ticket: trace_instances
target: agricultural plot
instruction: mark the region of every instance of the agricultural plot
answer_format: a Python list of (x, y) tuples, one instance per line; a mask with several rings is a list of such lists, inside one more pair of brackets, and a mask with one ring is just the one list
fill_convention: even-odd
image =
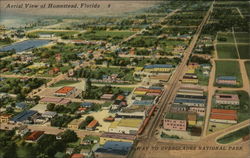
[(220, 76), (236, 76), (238, 83), (239, 81), (241, 86), (242, 84), (242, 79), (239, 65), (238, 61), (216, 61), (216, 78)]
[(249, 43), (250, 41), (250, 34), (246, 32), (239, 32), (235, 33), (236, 42), (239, 43)]
[(248, 44), (239, 44), (237, 45), (238, 47), (239, 54), (241, 59), (250, 59), (250, 45)]
[(224, 59), (237, 59), (238, 57), (237, 51), (235, 45), (233, 44), (218, 44), (216, 45), (217, 49), (217, 53), (219, 58)]
[(249, 80), (250, 80), (250, 61), (246, 61), (245, 64), (246, 69)]
[(219, 32), (217, 35), (217, 42), (220, 43), (234, 43), (234, 38), (232, 33), (230, 32)]

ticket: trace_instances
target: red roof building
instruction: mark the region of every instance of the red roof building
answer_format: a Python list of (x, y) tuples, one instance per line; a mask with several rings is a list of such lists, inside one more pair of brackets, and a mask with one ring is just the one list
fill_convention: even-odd
[(36, 142), (37, 141), (43, 136), (44, 132), (45, 131), (35, 131), (33, 132), (25, 138), (26, 141), (31, 142)]
[(73, 158), (84, 158), (84, 155), (80, 154), (74, 154), (70, 157)]
[(212, 109), (211, 111), (210, 120), (211, 122), (224, 123), (233, 124), (237, 123), (237, 112), (236, 110), (232, 110), (218, 109)]
[(88, 125), (86, 128), (88, 130), (94, 130), (97, 125), (98, 125), (98, 121), (96, 120), (92, 120)]
[(54, 95), (59, 96), (67, 97), (72, 94), (76, 91), (76, 88), (74, 87), (66, 86), (64, 87), (63, 87), (58, 90), (54, 93)]

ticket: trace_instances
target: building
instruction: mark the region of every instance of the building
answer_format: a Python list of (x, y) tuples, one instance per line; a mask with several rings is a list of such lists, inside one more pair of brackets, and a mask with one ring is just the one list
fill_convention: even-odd
[(41, 38), (50, 38), (54, 37), (54, 34), (44, 33), (40, 33), (39, 36)]
[(216, 104), (227, 105), (239, 105), (240, 103), (240, 101), (238, 95), (234, 94), (216, 94), (215, 97)]
[(108, 132), (115, 133), (133, 134), (136, 134), (140, 127), (143, 121), (144, 120), (138, 119), (119, 119), (121, 120), (117, 121), (112, 122), (112, 123), (109, 127)]
[(12, 115), (8, 114), (1, 114), (0, 117), (0, 123), (8, 123), (10, 118), (11, 118)]
[(218, 109), (212, 109), (211, 112), (210, 116), (210, 120), (211, 122), (222, 123), (233, 124), (237, 123), (237, 112), (236, 110), (232, 110)]
[(189, 83), (194, 84), (198, 84), (198, 80), (199, 81), (197, 76), (195, 75), (185, 75), (182, 80), (182, 83)]
[(71, 158), (84, 158), (84, 155), (76, 153), (74, 154), (73, 155), (72, 153)]
[(30, 143), (36, 142), (44, 135), (44, 131), (34, 131), (29, 135), (25, 138), (26, 143), (27, 142), (32, 142)]
[(93, 120), (87, 125), (86, 130), (90, 130), (91, 131), (95, 130), (96, 126), (98, 126), (98, 121), (97, 120)]
[(111, 100), (115, 97), (114, 96), (113, 94), (103, 94), (100, 98), (100, 99), (107, 100)]
[(147, 72), (169, 72), (174, 68), (173, 65), (169, 64), (156, 64), (154, 65), (148, 65), (144, 66), (144, 71)]
[(73, 130), (76, 130), (80, 127), (81, 123), (85, 120), (81, 119), (75, 119), (71, 121), (67, 126), (69, 128)]
[(76, 88), (75, 87), (65, 86), (61, 88), (54, 93), (55, 96), (66, 97), (68, 97), (76, 92)]
[(180, 98), (176, 98), (174, 101), (175, 104), (185, 104), (183, 105), (191, 106), (204, 107), (206, 103), (206, 100), (204, 99), (192, 99)]
[(16, 135), (20, 135), (22, 137), (29, 132), (28, 126), (27, 125), (23, 125), (19, 127), (18, 127), (16, 131), (15, 130)]
[(43, 113), (42, 116), (42, 117), (51, 119), (52, 118), (56, 116), (57, 114), (57, 112), (49, 111), (47, 111)]
[(133, 143), (134, 139), (135, 141), (136, 136), (131, 134), (114, 133), (113, 133), (106, 132), (104, 133), (100, 136), (100, 145), (104, 145), (107, 141), (111, 141), (124, 142), (129, 142)]
[(216, 83), (222, 85), (236, 85), (237, 83), (236, 77), (234, 76), (220, 76), (216, 78)]
[(132, 147), (133, 143), (129, 142), (125, 142), (111, 141), (107, 141), (103, 146), (103, 147), (98, 148), (95, 152), (95, 157), (102, 158), (126, 158), (127, 155)]
[(139, 119), (144, 119), (146, 116), (146, 112), (144, 111), (140, 112), (140, 111), (136, 112), (117, 112), (115, 117), (118, 118), (124, 118)]
[(189, 107), (188, 111), (191, 112), (196, 113), (200, 116), (204, 116), (205, 114), (205, 107), (197, 107), (193, 106), (195, 107)]
[(187, 114), (175, 113), (168, 113), (165, 117), (163, 124), (163, 128), (165, 129), (172, 130), (182, 131), (186, 131), (187, 126), (186, 115)]
[(188, 114), (187, 117), (188, 122), (188, 126), (195, 126), (197, 122), (197, 115), (195, 114)]
[(36, 114), (37, 114), (37, 111), (31, 110), (27, 110), (22, 112), (10, 119), (10, 123), (28, 123), (30, 122), (30, 118)]

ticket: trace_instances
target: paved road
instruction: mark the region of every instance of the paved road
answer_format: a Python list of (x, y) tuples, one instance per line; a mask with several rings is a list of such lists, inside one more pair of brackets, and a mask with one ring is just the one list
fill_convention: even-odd
[[(170, 80), (167, 88), (164, 92), (160, 101), (158, 105), (159, 109), (156, 114), (153, 120), (151, 120), (146, 128), (144, 133), (142, 135), (142, 139), (145, 139), (142, 141), (139, 140), (135, 142), (135, 146), (145, 145), (146, 144), (150, 146), (153, 146), (157, 144), (157, 140), (155, 140), (154, 135), (154, 133), (157, 128), (161, 122), (161, 118), (165, 115), (162, 115), (170, 109), (171, 100), (173, 100), (176, 92), (180, 84), (179, 79), (181, 79), (184, 74), (184, 71), (189, 58), (193, 50), (198, 39), (202, 29), (208, 20), (211, 12), (213, 8), (213, 4), (211, 6), (204, 18), (199, 26), (190, 43), (189, 47), (185, 50), (183, 59), (181, 63), (176, 69), (175, 73), (173, 75)], [(129, 156), (127, 157), (134, 157), (138, 158), (145, 157), (151, 157), (152, 150), (141, 152), (137, 150), (132, 150)]]

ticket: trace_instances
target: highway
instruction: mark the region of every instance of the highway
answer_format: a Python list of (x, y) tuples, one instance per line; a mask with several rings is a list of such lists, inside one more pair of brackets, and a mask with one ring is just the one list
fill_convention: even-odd
[[(185, 50), (183, 59), (182, 60), (181, 64), (177, 67), (175, 72), (172, 77), (169, 81), (168, 85), (163, 94), (157, 106), (158, 106), (159, 109), (155, 115), (155, 116), (149, 123), (145, 129), (143, 134), (137, 138), (139, 139), (135, 141), (135, 147), (139, 145), (141, 143), (148, 146), (154, 146), (155, 143), (156, 145), (157, 140), (155, 140), (154, 135), (157, 128), (160, 125), (162, 118), (166, 112), (170, 109), (171, 102), (173, 99), (178, 88), (180, 83), (179, 81), (182, 77), (184, 74), (184, 69), (186, 65), (200, 35), (202, 29), (208, 20), (213, 9), (213, 2), (207, 13), (198, 27), (190, 43), (188, 48)], [(135, 149), (134, 147), (128, 156), (130, 158), (149, 157), (150, 153), (147, 153), (150, 151), (146, 151), (142, 153), (141, 151), (133, 150)]]

